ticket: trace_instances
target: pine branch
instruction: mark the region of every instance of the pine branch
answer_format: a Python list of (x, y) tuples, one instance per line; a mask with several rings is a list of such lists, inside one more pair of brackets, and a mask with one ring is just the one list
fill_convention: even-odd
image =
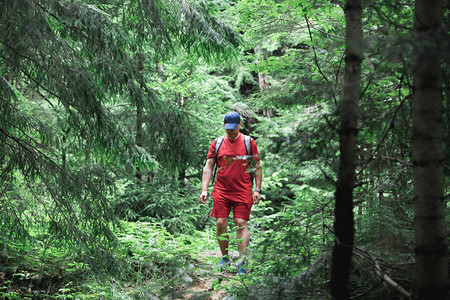
[[(80, 178), (75, 177), (73, 173), (69, 173), (67, 169), (62, 168), (52, 159), (35, 147), (27, 142), (13, 136), (0, 127), (0, 132), (3, 133), (0, 137), (4, 143), (13, 149), (14, 153), (25, 155), (23, 163), (27, 163), (31, 167), (30, 172), (26, 178), (37, 175), (41, 182), (45, 185), (47, 190), (53, 199), (59, 215), (63, 216), (65, 225), (63, 227), (66, 233), (64, 236), (72, 240), (77, 236), (87, 234), (75, 227), (72, 221), (78, 218), (76, 212), (63, 195), (67, 193), (72, 187), (76, 193), (84, 193), (88, 192), (92, 194), (89, 203), (85, 197), (79, 197), (79, 199), (86, 199), (82, 205), (84, 213), (93, 217), (87, 217), (86, 221), (92, 220), (103, 229), (102, 231), (107, 228), (102, 222), (116, 221), (112, 213), (105, 209), (107, 206), (107, 199), (88, 181), (80, 180)], [(53, 174), (61, 173), (64, 179), (62, 188), (57, 184), (58, 188), (55, 188), (55, 179)], [(97, 212), (93, 209), (94, 199), (100, 200)], [(17, 145), (16, 147), (2, 137), (5, 136)], [(109, 232), (105, 232), (107, 236), (114, 236)], [(72, 183), (72, 186), (67, 184)]]
[[(383, 142), (387, 137), (387, 136), (390, 131), (394, 126), (397, 115), (400, 110), (400, 109), (406, 101), (411, 95), (407, 95), (400, 103), (396, 108), (390, 122), (388, 127), (382, 137), (379, 141), (373, 153), (377, 153)], [(368, 165), (374, 158), (374, 156), (370, 156), (363, 164), (363, 165), (357, 174), (356, 177), (357, 178), (359, 177)]]
[(33, 0), (32, 2), (46, 13), (52, 17), (57, 21), (72, 30), (78, 34), (83, 38), (88, 39), (88, 36), (84, 34), (81, 30), (75, 27), (70, 25), (66, 22), (61, 20), (56, 14), (52, 12), (41, 4)]
[[(336, 106), (337, 104), (337, 98), (335, 94), (335, 92), (332, 86), (327, 77), (323, 72), (319, 64), (319, 63), (316, 51), (315, 46), (313, 46), (314, 60), (315, 64), (318, 69), (319, 72), (324, 79), (328, 85), (334, 102)], [(312, 34), (310, 28), (309, 20), (305, 15), (305, 19), (307, 24), (308, 32), (311, 42), (313, 42), (313, 39)]]

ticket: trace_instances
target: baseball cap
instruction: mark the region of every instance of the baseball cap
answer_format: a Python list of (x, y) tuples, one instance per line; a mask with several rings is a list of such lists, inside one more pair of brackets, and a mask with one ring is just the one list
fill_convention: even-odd
[(224, 118), (224, 125), (225, 129), (237, 129), (241, 121), (239, 113), (233, 111), (227, 113)]

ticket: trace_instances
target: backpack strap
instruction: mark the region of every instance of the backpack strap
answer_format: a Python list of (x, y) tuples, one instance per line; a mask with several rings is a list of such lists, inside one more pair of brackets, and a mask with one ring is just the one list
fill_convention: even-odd
[[(244, 142), (248, 158), (247, 160), (249, 163), (250, 166), (250, 162), (252, 159), (251, 154), (252, 156), (251, 147), (251, 137), (246, 135), (242, 135), (244, 136)], [(254, 171), (252, 170), (251, 169), (250, 173), (252, 185), (253, 187), (254, 181)]]
[(219, 149), (220, 148), (225, 137), (226, 136), (221, 136), (216, 139), (215, 151), (215, 155), (214, 160), (215, 158), (215, 163), (213, 175), (212, 180), (213, 184), (214, 184), (217, 171), (218, 167), (218, 157), (217, 157)]
[(216, 139), (215, 152), (215, 157), (216, 165), (218, 160), (217, 158), (218, 152), (220, 148), (225, 137), (226, 136), (221, 136)]
[(251, 155), (252, 154), (251, 151), (251, 137), (246, 135), (242, 135), (244, 136), (244, 142), (247, 154), (247, 155)]

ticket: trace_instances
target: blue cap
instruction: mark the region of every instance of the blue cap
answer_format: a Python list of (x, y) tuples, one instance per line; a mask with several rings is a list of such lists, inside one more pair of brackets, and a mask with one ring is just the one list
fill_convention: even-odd
[(237, 129), (241, 121), (239, 113), (233, 111), (227, 113), (224, 118), (224, 125), (225, 129), (233, 129), (233, 130)]

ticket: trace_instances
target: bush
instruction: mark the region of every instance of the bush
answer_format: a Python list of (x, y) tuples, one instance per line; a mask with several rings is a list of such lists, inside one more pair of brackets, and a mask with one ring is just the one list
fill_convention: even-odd
[(125, 186), (123, 193), (114, 199), (114, 206), (117, 216), (122, 219), (129, 221), (141, 221), (161, 224), (171, 233), (188, 233), (196, 229), (204, 228), (209, 219), (204, 217), (207, 213), (205, 205), (199, 205), (198, 196), (195, 189), (184, 186), (182, 187), (178, 181), (167, 178), (161, 178), (149, 183), (138, 181), (131, 182)]

